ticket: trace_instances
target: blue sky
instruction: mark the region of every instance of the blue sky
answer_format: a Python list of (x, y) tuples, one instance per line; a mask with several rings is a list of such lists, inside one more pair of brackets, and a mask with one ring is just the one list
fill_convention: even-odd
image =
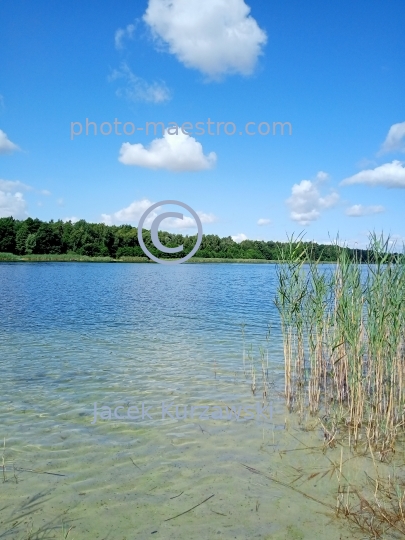
[[(405, 202), (405, 41), (404, 37), (405, 3), (401, 0), (318, 1), (276, 0), (269, 2), (250, 0), (166, 0), (55, 2), (16, 0), (1, 5), (0, 13), (0, 216), (35, 217), (45, 220), (84, 218), (88, 221), (136, 225), (142, 212), (153, 203), (168, 199), (181, 200), (199, 212), (205, 233), (254, 239), (279, 240), (294, 232), (306, 231), (306, 238), (324, 242), (338, 233), (351, 244), (364, 245), (369, 230), (385, 231), (402, 242), (405, 238), (405, 221), (402, 216)], [(133, 135), (114, 135), (114, 121), (144, 128), (147, 122), (203, 123), (232, 122), (236, 127), (236, 135), (214, 134), (165, 134), (136, 130)], [(260, 123), (290, 122), (293, 133), (248, 136), (244, 131), (246, 122), (255, 122), (249, 129), (256, 132)], [(193, 234), (192, 220), (164, 222), (162, 228)], [(85, 134), (86, 118), (97, 124), (98, 134)], [(82, 123), (82, 135), (71, 136), (71, 122)], [(99, 133), (102, 122), (110, 122), (113, 133), (104, 136)]]

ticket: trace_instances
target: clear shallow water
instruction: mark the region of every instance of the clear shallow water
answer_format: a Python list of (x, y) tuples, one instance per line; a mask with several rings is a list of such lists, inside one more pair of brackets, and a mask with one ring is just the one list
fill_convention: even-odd
[[(0, 532), (7, 538), (21, 538), (32, 521), (34, 531), (43, 526), (48, 538), (61, 538), (61, 524), (74, 525), (73, 538), (160, 538), (312, 538), (323, 517), (306, 515), (304, 499), (274, 486), (261, 484), (241, 466), (241, 462), (266, 470), (283, 470), (279, 450), (297, 444), (285, 428), (285, 410), (276, 390), (282, 382), (282, 344), (274, 301), (276, 276), (274, 265), (194, 264), (171, 267), (141, 264), (55, 263), (0, 263), (1, 437), (6, 437), (7, 478), (0, 496), (9, 502), (0, 514)], [(245, 340), (260, 368), (258, 348), (266, 345), (266, 331), (271, 324), (271, 341), (268, 347), (272, 385), (268, 413), (247, 421), (242, 411), (239, 422), (229, 411), (250, 405), (255, 412), (261, 401), (260, 376), (258, 372), (258, 392), (253, 396), (242, 366), (242, 322), (246, 323)], [(137, 406), (142, 417), (142, 402), (150, 414), (135, 420), (113, 418), (116, 406), (118, 415), (126, 414), (127, 408)], [(191, 417), (191, 406), (216, 407), (217, 418), (200, 418), (201, 409)], [(94, 405), (111, 408), (112, 420), (94, 419)], [(191, 512), (173, 520), (165, 521), (211, 496), (215, 496)], [(341, 531), (335, 524), (322, 538), (339, 538)], [(173, 404), (163, 420), (162, 402)], [(31, 470), (57, 473), (65, 476), (46, 475)], [(305, 456), (294, 457), (295, 466)], [(16, 467), (18, 483), (12, 478)]]

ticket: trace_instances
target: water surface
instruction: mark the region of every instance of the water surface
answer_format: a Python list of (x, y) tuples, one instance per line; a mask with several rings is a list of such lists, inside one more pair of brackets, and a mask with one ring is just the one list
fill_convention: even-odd
[[(301, 433), (287, 416), (279, 393), (282, 387), (282, 345), (277, 311), (274, 305), (276, 274), (274, 265), (240, 264), (193, 264), (170, 267), (150, 264), (46, 263), (0, 263), (1, 436), (6, 438), (6, 478), (1, 491), (0, 533), (6, 538), (23, 538), (29, 529), (46, 531), (42, 537), (61, 538), (61, 526), (72, 527), (72, 538), (175, 538), (313, 538), (320, 525), (325, 526), (323, 538), (348, 538), (340, 523), (330, 524), (331, 515), (319, 514), (315, 504), (286, 489), (252, 475), (242, 463), (285, 478), (294, 468), (319, 466), (319, 456), (296, 452), (283, 459), (282, 451), (298, 446), (293, 431), (310, 445), (321, 444), (320, 433)], [(264, 403), (262, 393), (261, 358), (269, 362), (270, 393)], [(202, 408), (191, 415), (191, 408), (204, 405), (216, 418), (200, 416)], [(110, 408), (112, 419), (94, 418), (94, 404), (107, 415)], [(256, 368), (256, 388), (254, 396), (251, 387), (251, 358)], [(130, 406), (137, 419), (113, 418), (116, 407), (118, 416), (126, 415)], [(182, 516), (166, 521), (210, 497), (208, 501)], [(162, 419), (162, 403), (173, 405)], [(243, 412), (248, 405), (253, 418)], [(267, 413), (257, 413), (265, 404)], [(266, 337), (270, 326), (270, 342)]]

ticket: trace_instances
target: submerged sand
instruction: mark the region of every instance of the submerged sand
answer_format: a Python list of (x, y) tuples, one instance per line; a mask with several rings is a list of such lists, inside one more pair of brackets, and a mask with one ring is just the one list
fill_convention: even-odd
[[(341, 449), (337, 448), (323, 452), (323, 435), (313, 421), (299, 427), (294, 416), (286, 415), (282, 400), (276, 395), (271, 400), (271, 418), (236, 421), (234, 414), (231, 420), (158, 418), (144, 421), (100, 420), (93, 424), (93, 411), (90, 406), (84, 415), (82, 410), (57, 416), (17, 410), (11, 404), (5, 414), (9, 420), (6, 432), (6, 480), (0, 488), (0, 529), (5, 538), (30, 538), (28, 531), (36, 533), (32, 538), (61, 538), (73, 526), (67, 538), (80, 539), (84, 538), (128, 540), (133, 538), (194, 539), (228, 538), (233, 539), (341, 539), (362, 538), (341, 518), (337, 518), (334, 511), (338, 480), (330, 461), (339, 462)], [(351, 481), (361, 480), (364, 468), (372, 466), (366, 458), (357, 458), (350, 461)], [(287, 483), (324, 503), (324, 505), (274, 481), (270, 477)], [(248, 391), (239, 402), (256, 406), (261, 396), (249, 396)], [(172, 395), (174, 403), (187, 403), (185, 396)], [(257, 475), (243, 465), (257, 469), (267, 476)], [(227, 396), (216, 402), (225, 409)]]

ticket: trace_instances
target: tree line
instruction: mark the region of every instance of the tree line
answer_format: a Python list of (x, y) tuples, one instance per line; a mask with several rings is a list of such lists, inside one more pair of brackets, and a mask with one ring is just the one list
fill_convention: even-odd
[[(9, 253), (17, 255), (44, 254), (75, 254), (94, 257), (99, 256), (107, 256), (117, 259), (124, 257), (145, 257), (144, 253), (139, 245), (137, 228), (129, 225), (107, 225), (103, 223), (89, 223), (84, 220), (75, 222), (58, 220), (46, 222), (36, 219), (17, 220), (12, 217), (0, 218), (0, 253)], [(221, 238), (216, 234), (203, 235), (201, 246), (194, 256), (204, 258), (246, 259), (279, 260), (283, 242), (248, 240), (237, 243), (230, 237)], [(196, 235), (192, 236), (159, 231), (159, 238), (164, 246), (173, 247), (183, 244), (184, 248), (182, 252), (163, 256), (170, 258), (181, 258), (192, 250), (196, 242)], [(311, 259), (332, 262), (336, 261), (339, 247), (335, 245), (323, 245), (305, 241), (301, 247), (311, 254)], [(362, 262), (369, 260), (370, 253), (366, 250), (346, 248), (351, 256)], [(148, 230), (143, 230), (143, 239), (150, 252), (157, 256), (162, 255), (153, 244)]]

